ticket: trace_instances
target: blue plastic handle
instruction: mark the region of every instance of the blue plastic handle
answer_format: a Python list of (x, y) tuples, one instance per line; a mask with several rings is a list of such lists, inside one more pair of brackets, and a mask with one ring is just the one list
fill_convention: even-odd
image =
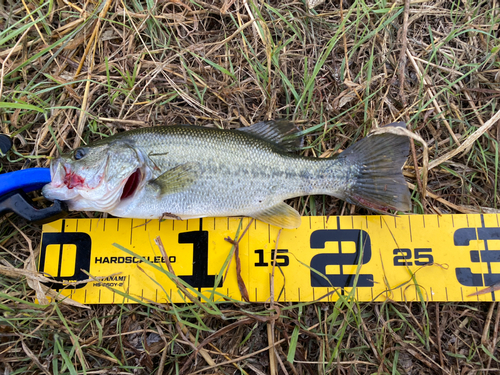
[(28, 192), (40, 189), (46, 184), (51, 182), (50, 169), (48, 168), (33, 168), (1, 174), (0, 175), (0, 197), (17, 189), (22, 189), (26, 192)]

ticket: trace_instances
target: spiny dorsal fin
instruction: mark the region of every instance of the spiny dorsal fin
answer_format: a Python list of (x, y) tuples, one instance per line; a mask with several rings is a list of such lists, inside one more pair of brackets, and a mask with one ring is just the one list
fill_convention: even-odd
[(286, 120), (270, 120), (256, 123), (248, 127), (240, 128), (236, 129), (236, 130), (245, 132), (251, 134), (269, 142), (277, 144), (279, 147), (288, 152), (293, 152), (301, 149), (303, 145), (303, 137), (296, 134), (301, 130), (293, 123)]
[(177, 166), (165, 172), (149, 183), (156, 185), (159, 189), (161, 195), (177, 193), (185, 190), (197, 180), (199, 175), (199, 165), (195, 162), (188, 162)]
[(251, 215), (254, 218), (269, 224), (274, 225), (281, 228), (289, 229), (293, 229), (299, 227), (301, 223), (301, 217), (299, 213), (294, 209), (290, 206), (283, 202), (259, 212)]

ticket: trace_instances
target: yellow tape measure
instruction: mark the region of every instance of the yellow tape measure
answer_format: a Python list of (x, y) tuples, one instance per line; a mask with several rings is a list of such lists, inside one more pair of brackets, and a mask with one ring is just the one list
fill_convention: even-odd
[[(495, 301), (500, 295), (487, 287), (500, 283), (500, 235), (499, 214), (479, 215), (445, 215), (371, 216), (303, 217), (301, 227), (294, 230), (283, 230), (276, 245), (279, 229), (255, 220), (239, 244), (242, 278), (252, 302), (265, 302), (271, 297), (270, 277), (275, 259), (274, 296), (277, 301), (335, 301), (341, 296), (350, 295), (360, 301), (413, 301), (423, 299), (429, 301)], [(67, 219), (44, 225), (38, 269), (53, 277), (58, 282), (50, 286), (64, 295), (83, 304), (149, 302), (189, 302), (169, 277), (166, 263), (154, 241), (157, 236), (161, 238), (175, 275), (198, 293), (197, 298), (221, 301), (225, 299), (242, 300), (236, 273), (234, 260), (229, 262), (232, 245), (224, 238), (234, 238), (239, 229), (240, 234), (250, 221), (246, 218), (206, 218), (184, 221), (149, 221), (134, 219)], [(93, 280), (68, 286), (66, 282), (89, 280), (89, 274)]]

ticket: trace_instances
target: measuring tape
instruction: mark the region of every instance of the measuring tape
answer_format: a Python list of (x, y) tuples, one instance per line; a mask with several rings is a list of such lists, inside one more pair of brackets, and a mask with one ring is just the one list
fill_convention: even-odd
[[(251, 302), (267, 302), (271, 295), (270, 281), (274, 280), (274, 299), (281, 302), (334, 301), (340, 298), (354, 298), (360, 301), (495, 301), (500, 295), (489, 287), (500, 283), (500, 235), (499, 214), (474, 215), (438, 215), (304, 217), (298, 229), (282, 230), (277, 243), (279, 228), (257, 221), (253, 221), (239, 243), (240, 272)], [(141, 302), (190, 302), (178, 287), (178, 283), (186, 285), (196, 299), (220, 301), (242, 300), (232, 253), (233, 245), (226, 240), (242, 233), (250, 221), (246, 218), (206, 218), (183, 221), (128, 219), (64, 219), (44, 225), (39, 260), (39, 270), (53, 277), (56, 282), (49, 286), (63, 295), (84, 304), (136, 303)], [(169, 273), (166, 262), (154, 240), (158, 235), (161, 239), (174, 274)]]

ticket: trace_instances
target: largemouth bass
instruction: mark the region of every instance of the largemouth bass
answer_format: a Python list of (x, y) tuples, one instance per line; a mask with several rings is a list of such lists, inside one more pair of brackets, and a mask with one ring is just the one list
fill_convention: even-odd
[[(121, 133), (74, 150), (53, 160), (51, 164), (52, 182), (43, 188), (43, 195), (48, 199), (66, 201), (71, 210), (106, 212), (118, 217), (153, 219), (165, 218), (178, 219), (224, 216), (249, 216), (279, 227), (296, 229), (301, 223), (300, 213), (282, 201), (292, 197), (321, 194), (334, 196), (377, 212), (385, 212), (389, 209), (406, 212), (410, 207), (410, 195), (401, 170), (409, 151), (408, 137), (389, 133), (369, 136), (354, 144), (334, 158), (315, 158), (299, 156), (291, 152), (300, 147), (300, 138), (294, 125), (286, 121), (265, 121), (245, 128), (230, 130), (192, 126), (170, 126), (143, 128)], [(396, 123), (389, 126), (404, 126), (404, 123)]]

